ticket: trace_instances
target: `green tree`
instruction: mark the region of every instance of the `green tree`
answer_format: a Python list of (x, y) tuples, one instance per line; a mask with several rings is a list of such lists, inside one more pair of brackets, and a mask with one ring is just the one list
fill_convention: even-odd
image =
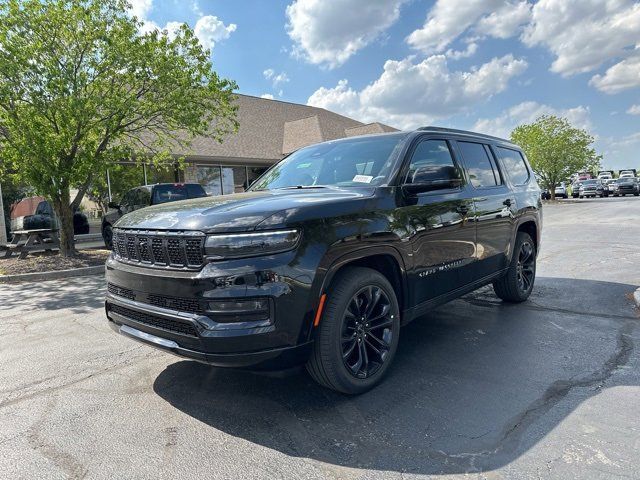
[(545, 115), (536, 119), (534, 123), (522, 125), (515, 128), (511, 134), (511, 140), (522, 147), (528, 158), (534, 171), (542, 183), (544, 187), (549, 189), (552, 199), (555, 199), (555, 188), (562, 181), (566, 180), (574, 173), (585, 170), (592, 171), (599, 169), (601, 156), (597, 154), (592, 146), (594, 139), (587, 131), (573, 127), (566, 119), (550, 115)]
[[(66, 256), (74, 255), (72, 212), (78, 206), (95, 177), (104, 175), (107, 164), (123, 159), (135, 158), (160, 163), (168, 161), (170, 151), (188, 152), (190, 141), (197, 135), (206, 135), (221, 141), (224, 135), (238, 128), (233, 94), (236, 84), (220, 77), (213, 71), (208, 50), (203, 49), (191, 29), (184, 24), (174, 36), (164, 32), (140, 33), (141, 23), (128, 15), (128, 5), (125, 0), (4, 0), (0, 5), (0, 165), (4, 172), (13, 171), (17, 179), (33, 186), (36, 192), (49, 198), (61, 222), (61, 253)], [(71, 200), (70, 188), (79, 188), (78, 196)]]

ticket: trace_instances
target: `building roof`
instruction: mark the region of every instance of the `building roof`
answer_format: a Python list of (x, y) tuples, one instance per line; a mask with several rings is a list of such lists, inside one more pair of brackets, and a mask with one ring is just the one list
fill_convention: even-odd
[(321, 108), (281, 101), (238, 94), (235, 99), (238, 109), (237, 117), (239, 128), (237, 133), (227, 135), (221, 144), (208, 136), (197, 137), (193, 142), (189, 152), (175, 152), (188, 158), (197, 160), (238, 159), (268, 164), (278, 161), (285, 155), (304, 146), (324, 141), (364, 134), (397, 131), (395, 128), (379, 123), (366, 124)]

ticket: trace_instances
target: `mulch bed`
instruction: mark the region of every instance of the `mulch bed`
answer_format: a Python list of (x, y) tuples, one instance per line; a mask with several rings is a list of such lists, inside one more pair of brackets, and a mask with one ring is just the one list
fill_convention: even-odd
[(109, 250), (99, 249), (94, 250), (83, 250), (77, 253), (77, 256), (70, 258), (61, 257), (57, 252), (46, 252), (29, 254), (25, 259), (20, 259), (16, 256), (8, 259), (0, 258), (0, 275), (9, 275), (63, 270), (102, 265), (104, 264), (110, 252)]

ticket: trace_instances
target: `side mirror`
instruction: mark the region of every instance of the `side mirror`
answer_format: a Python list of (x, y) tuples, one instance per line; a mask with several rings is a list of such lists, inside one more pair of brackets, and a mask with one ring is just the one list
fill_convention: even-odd
[(108, 203), (108, 207), (113, 209), (117, 209), (119, 210), (121, 206), (115, 202), (112, 201)]
[(436, 190), (456, 188), (462, 186), (462, 179), (458, 178), (450, 178), (452, 179), (432, 180), (416, 183), (411, 183), (402, 185), (403, 190), (409, 194), (414, 194)]

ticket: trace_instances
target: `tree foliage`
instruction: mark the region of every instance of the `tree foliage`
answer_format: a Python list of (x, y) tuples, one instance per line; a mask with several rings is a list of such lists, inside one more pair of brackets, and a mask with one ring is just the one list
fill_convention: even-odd
[(511, 140), (522, 147), (530, 162), (533, 169), (545, 188), (548, 188), (553, 200), (555, 197), (555, 187), (576, 172), (597, 170), (600, 164), (601, 156), (597, 154), (592, 146), (594, 139), (587, 131), (573, 127), (566, 118), (561, 118), (551, 115), (545, 115), (536, 119), (534, 123), (522, 125), (515, 128), (511, 134)]
[[(50, 199), (61, 221), (61, 250), (64, 255), (74, 254), (72, 214), (96, 176), (104, 174), (107, 164), (122, 159), (136, 158), (163, 164), (174, 151), (188, 153), (190, 142), (196, 135), (207, 135), (221, 141), (224, 135), (237, 129), (233, 96), (234, 82), (221, 78), (213, 71), (208, 50), (203, 49), (191, 29), (184, 24), (175, 35), (156, 31), (140, 34), (141, 23), (128, 15), (126, 0), (6, 0), (0, 4), (0, 168), (34, 187), (35, 191)], [(80, 190), (72, 201), (68, 190), (74, 187)]]

